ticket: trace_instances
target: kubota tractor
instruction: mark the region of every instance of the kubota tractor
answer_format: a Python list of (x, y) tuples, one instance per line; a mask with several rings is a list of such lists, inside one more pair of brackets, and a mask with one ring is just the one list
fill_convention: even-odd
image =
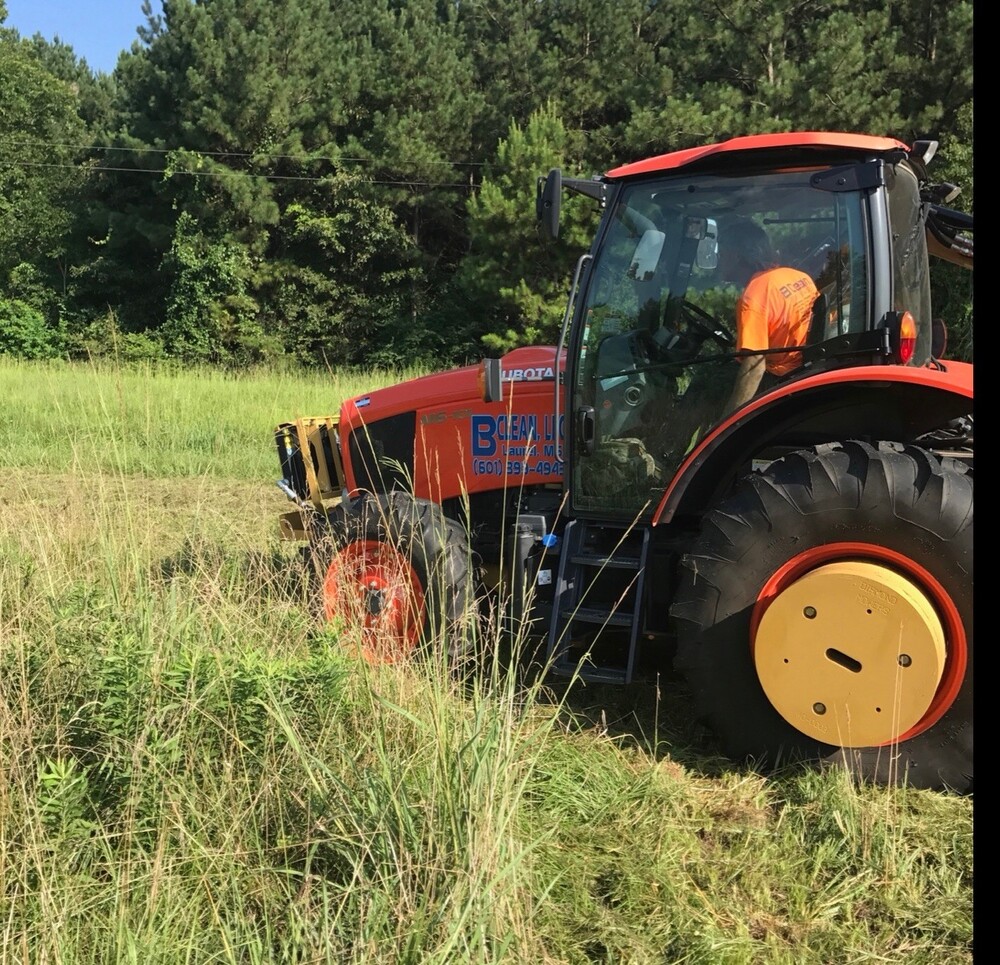
[[(959, 189), (929, 182), (926, 169), (937, 144), (854, 134), (806, 132), (744, 137), (627, 164), (592, 180), (563, 179), (557, 169), (539, 180), (537, 215), (555, 237), (563, 188), (587, 196), (604, 211), (592, 248), (578, 260), (559, 345), (518, 349), (498, 360), (414, 380), (344, 401), (337, 416), (291, 421), (276, 432), (285, 492), (299, 507), (281, 519), (284, 536), (307, 540), (319, 565), (324, 615), (355, 624), (368, 659), (393, 661), (427, 645), (461, 651), (469, 598), (483, 588), (503, 603), (508, 629), (541, 639), (550, 674), (625, 685), (666, 654), (686, 680), (698, 712), (732, 758), (773, 765), (796, 757), (844, 762), (862, 779), (968, 792), (972, 789), (973, 555), (973, 381), (971, 364), (946, 360), (944, 326), (931, 313), (929, 252), (972, 269), (972, 217), (946, 207)], [(806, 335), (783, 355), (795, 364), (734, 411), (727, 408), (740, 360), (733, 318), (738, 293), (720, 271), (719, 249), (736, 224), (763, 227), (777, 260), (808, 275), (817, 290)]]

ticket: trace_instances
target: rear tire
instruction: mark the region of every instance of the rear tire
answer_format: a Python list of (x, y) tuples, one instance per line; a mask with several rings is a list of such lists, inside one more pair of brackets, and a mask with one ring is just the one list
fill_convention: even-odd
[(360, 630), (360, 651), (370, 663), (397, 663), (430, 648), (454, 661), (471, 646), (474, 623), (476, 583), (467, 533), (460, 523), (446, 517), (438, 505), (402, 492), (360, 495), (348, 507), (338, 506), (320, 519), (310, 544), (322, 617), (328, 622), (341, 622), (346, 631)]
[[(863, 781), (972, 792), (973, 552), (973, 473), (964, 464), (893, 443), (844, 442), (793, 453), (743, 480), (732, 494), (706, 516), (699, 538), (682, 560), (672, 613), (678, 633), (676, 666), (689, 683), (699, 716), (712, 728), (728, 757), (769, 767), (802, 758), (842, 763)], [(900, 708), (919, 686), (924, 690), (909, 717)], [(869, 726), (870, 744), (844, 736), (851, 728), (863, 734)], [(803, 591), (828, 620), (823, 625), (814, 606), (802, 606)], [(884, 661), (879, 665), (873, 653), (881, 646)]]

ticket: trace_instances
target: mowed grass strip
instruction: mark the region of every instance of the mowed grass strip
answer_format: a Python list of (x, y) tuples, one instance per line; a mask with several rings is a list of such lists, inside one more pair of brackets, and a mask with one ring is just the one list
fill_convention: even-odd
[[(973, 799), (904, 789), (857, 788), (841, 773), (790, 772), (768, 778), (718, 759), (690, 716), (679, 684), (556, 692), (507, 672), (488, 632), (478, 673), (459, 680), (431, 659), (393, 668), (371, 668), (351, 655), (351, 628), (326, 627), (315, 618), (309, 576), (293, 546), (276, 540), (275, 518), (288, 504), (272, 483), (278, 471), (269, 430), (290, 415), (322, 413), (326, 386), (302, 377), (317, 395), (297, 406), (293, 378), (157, 374), (130, 382), (135, 373), (37, 367), (46, 412), (56, 404), (55, 381), (77, 394), (74, 461), (66, 465), (47, 417), (4, 396), (5, 415), (19, 409), (24, 446), (44, 456), (37, 466), (8, 460), (0, 505), (0, 962), (707, 963), (972, 962)], [(124, 438), (137, 410), (169, 408), (178, 405), (174, 451), (136, 466), (142, 447)], [(231, 470), (214, 474), (209, 429), (220, 417), (228, 425), (257, 423)], [(0, 365), (0, 382), (24, 385), (32, 367)], [(122, 439), (118, 457), (88, 449), (101, 439)], [(204, 390), (215, 414), (179, 402)], [(121, 382), (126, 414), (110, 404)]]

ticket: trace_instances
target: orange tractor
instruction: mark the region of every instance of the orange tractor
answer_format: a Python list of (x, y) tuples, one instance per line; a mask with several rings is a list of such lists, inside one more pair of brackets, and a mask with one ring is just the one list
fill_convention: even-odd
[[(972, 268), (972, 217), (946, 206), (959, 189), (927, 179), (935, 144), (845, 133), (806, 132), (744, 137), (630, 163), (591, 180), (564, 179), (558, 169), (539, 179), (537, 216), (556, 237), (563, 190), (585, 195), (603, 210), (592, 248), (577, 261), (560, 341), (347, 399), (336, 416), (288, 422), (276, 431), (285, 492), (298, 508), (281, 518), (284, 536), (307, 541), (320, 568), (323, 613), (357, 628), (367, 658), (394, 662), (427, 645), (457, 656), (470, 638), (470, 599), (502, 600), (507, 630), (539, 640), (551, 675), (626, 685), (669, 657), (728, 756), (770, 767), (797, 758), (842, 762), (863, 780), (969, 792), (972, 788), (973, 562), (973, 377), (971, 364), (946, 359), (944, 325), (931, 313), (929, 255)], [(809, 299), (804, 322), (777, 346), (749, 345), (735, 314), (740, 293), (724, 266), (726, 249), (747, 255), (746, 226), (766, 237), (772, 259)], [(778, 357), (747, 401), (733, 394), (747, 359)]]

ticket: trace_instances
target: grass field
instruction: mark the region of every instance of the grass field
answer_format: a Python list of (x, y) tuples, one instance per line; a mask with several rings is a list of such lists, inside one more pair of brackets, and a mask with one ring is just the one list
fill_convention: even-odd
[(289, 506), (278, 490), (271, 429), (290, 416), (334, 412), (341, 398), (399, 378), (389, 372), (363, 377), (198, 374), (0, 363), (0, 870), (0, 962), (27, 963), (652, 963), (964, 963), (972, 961), (973, 799), (902, 789), (857, 788), (842, 773), (790, 772), (768, 777), (724, 763), (692, 722), (679, 684), (561, 693), (522, 685), (491, 667), (461, 686), (431, 662), (375, 669), (353, 658), (334, 630), (316, 622), (296, 547), (277, 541), (275, 518)]

